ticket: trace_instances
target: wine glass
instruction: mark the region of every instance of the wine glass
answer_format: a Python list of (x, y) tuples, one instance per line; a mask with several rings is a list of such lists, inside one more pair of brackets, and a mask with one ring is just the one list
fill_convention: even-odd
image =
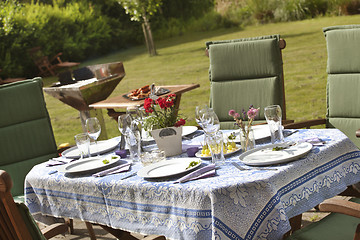
[(203, 118), (203, 114), (208, 111), (209, 111), (210, 108), (206, 105), (199, 105), (201, 106), (196, 106), (195, 111), (195, 119), (199, 126), (204, 129), (203, 124), (204, 120)]
[(85, 157), (89, 157), (90, 155), (90, 138), (88, 134), (84, 133), (80, 133), (80, 134), (75, 135), (75, 141), (80, 153), (80, 159), (83, 159), (85, 155)]
[(217, 115), (216, 114), (213, 110), (211, 108), (203, 114), (202, 118), (203, 122), (202, 121), (203, 126), (203, 130), (208, 134), (213, 134), (217, 133), (220, 129), (220, 122)]
[(134, 161), (137, 161), (141, 153), (141, 143), (140, 145), (141, 140), (139, 128), (139, 123), (135, 121), (132, 121), (131, 115), (127, 114), (123, 114), (125, 115), (120, 115), (118, 118), (118, 126), (119, 130), (122, 135), (122, 142), (124, 139), (127, 145), (128, 145), (130, 154), (130, 158)]
[(95, 142), (96, 150), (97, 148), (97, 140), (101, 132), (101, 126), (99, 120), (95, 117), (90, 118), (86, 119), (86, 126), (87, 132), (90, 138), (94, 140)]
[(272, 105), (264, 108), (264, 112), (266, 120), (270, 129), (271, 136), (271, 140), (272, 144), (276, 143), (277, 142), (283, 142), (284, 140), (282, 129), (282, 114), (281, 107), (278, 105)]

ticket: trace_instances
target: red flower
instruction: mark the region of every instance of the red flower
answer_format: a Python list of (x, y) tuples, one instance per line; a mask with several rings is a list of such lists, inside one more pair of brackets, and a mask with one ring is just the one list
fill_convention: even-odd
[(148, 113), (152, 113), (154, 111), (153, 106), (153, 100), (149, 98), (146, 98), (144, 101), (144, 107), (146, 112)]
[(159, 105), (161, 109), (165, 109), (166, 107), (166, 100), (163, 98), (159, 97), (156, 101), (158, 105)]
[(175, 127), (179, 127), (185, 125), (186, 121), (185, 120), (181, 118), (181, 119), (177, 121), (174, 125)]

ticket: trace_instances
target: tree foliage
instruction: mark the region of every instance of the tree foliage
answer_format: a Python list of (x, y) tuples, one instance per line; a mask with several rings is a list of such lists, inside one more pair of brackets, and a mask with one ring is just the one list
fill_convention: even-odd
[(150, 55), (152, 56), (157, 55), (155, 45), (153, 39), (149, 19), (158, 11), (162, 4), (162, 0), (118, 0), (119, 4), (122, 5), (125, 10), (125, 12), (131, 16), (131, 20), (135, 21), (142, 22), (143, 31), (147, 47)]

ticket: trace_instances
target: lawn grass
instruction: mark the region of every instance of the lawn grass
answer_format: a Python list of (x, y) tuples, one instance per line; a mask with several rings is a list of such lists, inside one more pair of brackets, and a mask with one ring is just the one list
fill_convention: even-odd
[[(116, 88), (110, 97), (115, 96), (144, 85), (154, 83), (158, 85), (169, 84), (180, 84), (199, 83), (201, 87), (183, 95), (180, 107), (180, 114), (187, 117), (187, 125), (195, 125), (194, 116), (194, 110), (196, 105), (208, 103), (209, 95), (209, 80), (208, 76), (209, 60), (204, 54), (205, 42), (211, 40), (219, 40), (251, 37), (274, 34), (279, 34), (286, 40), (287, 45), (283, 52), (287, 119), (301, 120), (325, 117), (326, 109), (326, 64), (327, 58), (325, 37), (322, 32), (323, 27), (335, 25), (355, 24), (360, 22), (360, 16), (325, 17), (295, 22), (268, 24), (256, 26), (250, 26), (244, 29), (224, 29), (208, 32), (193, 33), (174, 38), (155, 42), (159, 56), (149, 57), (145, 46), (140, 46), (118, 52), (82, 63), (82, 66), (117, 61), (123, 61), (126, 75)], [(66, 105), (45, 93), (45, 98), (52, 123), (57, 144), (67, 142), (74, 144), (73, 136), (82, 131), (78, 111)], [(104, 115), (109, 138), (119, 135), (116, 122), (108, 117), (104, 109)], [(56, 80), (55, 78), (46, 78), (43, 83), (47, 86)]]

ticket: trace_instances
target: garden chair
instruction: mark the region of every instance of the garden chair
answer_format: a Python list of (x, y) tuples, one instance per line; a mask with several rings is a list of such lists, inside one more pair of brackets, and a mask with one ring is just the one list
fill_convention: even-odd
[(75, 62), (66, 62), (62, 61), (60, 57), (63, 53), (59, 53), (50, 59), (49, 60), (48, 56), (44, 55), (41, 49), (41, 47), (35, 47), (30, 49), (29, 48), (28, 52), (31, 58), (40, 71), (40, 76), (48, 76), (50, 75), (55, 76), (55, 70), (59, 69), (60, 68), (71, 68), (79, 65), (81, 63)]
[[(12, 195), (17, 202), (24, 202), (24, 182), (27, 174), (33, 166), (58, 156), (58, 153), (49, 116), (44, 99), (41, 77), (3, 85), (0, 85), (0, 145), (0, 168), (12, 175), (13, 183), (11, 191)], [(87, 224), (89, 231), (91, 226)]]
[(62, 234), (68, 231), (68, 226), (64, 223), (59, 223), (53, 224), (41, 230), (40, 230), (38, 226), (34, 220), (28, 209), (24, 203), (15, 203), (10, 191), (13, 185), (10, 175), (4, 170), (0, 170), (0, 239), (15, 240), (20, 239), (28, 240), (32, 239), (37, 240), (44, 239), (48, 239), (60, 234)]
[(247, 110), (251, 104), (256, 108), (260, 107), (259, 115), (256, 122), (266, 122), (264, 114), (264, 108), (269, 105), (280, 105), (282, 109), (283, 122), (286, 123), (286, 111), (284, 85), (283, 64), (281, 50), (285, 48), (286, 44), (285, 40), (281, 39), (279, 35), (272, 35), (259, 37), (219, 41), (212, 41), (206, 42), (206, 52), (210, 59), (210, 67), (209, 71), (210, 81), (210, 105), (218, 115), (222, 129), (230, 129), (234, 128), (234, 123), (233, 118), (228, 115), (228, 110), (233, 109), (237, 112), (241, 112), (242, 109)]
[[(25, 80), (25, 78), (10, 78), (2, 79), (0, 76), (0, 85), (14, 82)], [(0, 69), (0, 73), (2, 70), (3, 69)]]
[(320, 220), (292, 233), (293, 234), (289, 237), (285, 240), (330, 240), (349, 239), (360, 240), (360, 199), (358, 198), (351, 199), (351, 201), (347, 201), (342, 199), (336, 199), (335, 198), (326, 200), (322, 203), (319, 206), (320, 211), (325, 212), (332, 212), (332, 213)]
[(315, 125), (325, 124), (329, 128), (337, 128), (345, 134), (360, 148), (360, 139), (356, 138), (355, 132), (360, 127), (360, 98), (357, 97), (360, 86), (360, 59), (359, 55), (360, 51), (360, 25), (345, 25), (339, 26), (327, 27), (323, 29), (326, 40), (328, 57), (327, 64), (327, 107), (326, 118), (293, 123), (284, 127), (289, 128), (309, 128)]

